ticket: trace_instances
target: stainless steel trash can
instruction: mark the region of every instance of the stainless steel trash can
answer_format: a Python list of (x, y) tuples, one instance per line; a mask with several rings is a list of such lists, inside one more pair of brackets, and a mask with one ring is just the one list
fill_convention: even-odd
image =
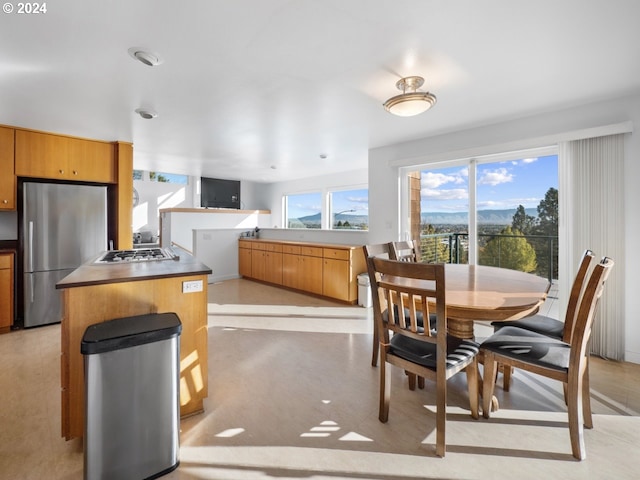
[(81, 351), (84, 356), (86, 393), (85, 398), (84, 480), (157, 478), (177, 468), (179, 461), (179, 342), (181, 322), (175, 313), (163, 313), (116, 319), (88, 327), (81, 342)]

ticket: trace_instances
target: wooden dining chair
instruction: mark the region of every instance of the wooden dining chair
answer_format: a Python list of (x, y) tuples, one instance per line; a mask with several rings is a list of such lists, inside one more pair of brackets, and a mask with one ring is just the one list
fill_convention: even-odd
[[(564, 321), (541, 315), (536, 315), (524, 319), (504, 322), (491, 322), (495, 332), (504, 327), (513, 326), (549, 336), (553, 338), (560, 339), (566, 342), (570, 342), (574, 323), (578, 308), (578, 304), (586, 283), (587, 275), (590, 264), (595, 255), (592, 251), (587, 249), (583, 255), (571, 289), (565, 314)], [(503, 390), (508, 391), (510, 390), (512, 368), (503, 368)]]
[[(366, 245), (363, 246), (365, 258), (374, 257), (389, 259), (391, 258), (392, 241), (387, 243)], [(376, 310), (374, 307), (374, 329), (373, 336), (372, 357), (371, 366), (378, 366), (379, 348), (378, 330), (375, 328), (376, 320)], [(375, 273), (370, 269), (368, 264), (368, 274), (370, 281), (370, 285), (372, 297), (372, 304), (377, 304), (380, 300), (377, 288), (375, 288)], [(435, 314), (430, 314), (430, 328), (435, 332), (436, 324), (436, 319)], [(415, 390), (416, 380), (415, 376), (409, 375), (409, 389)], [(418, 311), (418, 325), (422, 328), (424, 323), (421, 313)], [(422, 381), (418, 381), (421, 389), (424, 385)], [(408, 310), (405, 310), (405, 316), (409, 315)]]
[[(377, 316), (380, 309), (376, 309), (375, 305), (379, 303), (379, 299), (378, 290), (375, 286), (375, 274), (368, 267), (368, 276), (369, 276), (372, 299), (374, 318), (373, 341), (371, 366), (378, 366), (379, 348), (378, 330), (375, 326), (377, 322), (376, 314)], [(372, 257), (376, 257), (388, 259), (390, 258), (390, 243), (382, 243), (380, 244), (363, 245), (363, 248), (365, 259)]]
[(614, 264), (613, 260), (606, 257), (594, 267), (579, 303), (571, 334), (570, 342), (514, 326), (505, 327), (500, 329), (481, 344), (480, 351), (484, 356), (483, 417), (490, 418), (490, 404), (493, 394), (498, 363), (526, 370), (567, 384), (567, 391), (565, 397), (567, 405), (572, 453), (574, 457), (581, 460), (586, 457), (583, 432), (584, 427), (593, 428), (588, 379), (586, 372), (589, 352), (588, 345), (597, 305), (602, 293), (605, 282)]
[(421, 255), (417, 243), (413, 240), (408, 240), (406, 241), (396, 241), (390, 243), (390, 258), (394, 260), (410, 262), (421, 262)]
[[(367, 260), (380, 293), (380, 302), (373, 305), (379, 310), (376, 316), (381, 359), (380, 366), (379, 421), (386, 423), (389, 416), (391, 377), (387, 364), (394, 365), (417, 376), (435, 381), (436, 395), (436, 455), (445, 456), (446, 445), (445, 438), (447, 387), (447, 380), (460, 371), (466, 370), (471, 414), (473, 418), (478, 418), (478, 344), (470, 340), (461, 339), (447, 334), (447, 314), (444, 265), (394, 261), (369, 256)], [(417, 321), (418, 313), (424, 318), (429, 318), (429, 299), (435, 300), (435, 311), (437, 319), (437, 334), (419, 326)], [(412, 285), (412, 280), (426, 281), (423, 288)], [(396, 314), (407, 309), (409, 313), (408, 317)]]

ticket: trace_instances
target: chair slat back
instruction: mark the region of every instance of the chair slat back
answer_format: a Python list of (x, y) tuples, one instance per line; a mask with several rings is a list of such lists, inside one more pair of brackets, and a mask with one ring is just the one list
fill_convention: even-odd
[(394, 260), (402, 261), (407, 262), (421, 262), (421, 256), (419, 251), (416, 247), (416, 242), (412, 240), (406, 241), (398, 241), (390, 243), (390, 258)]
[[(374, 323), (378, 323), (379, 320), (377, 314), (380, 310), (380, 303), (384, 301), (380, 296), (379, 290), (376, 286), (376, 274), (367, 261), (367, 269), (370, 282), (370, 287), (372, 295), (372, 303), (374, 307)], [(373, 257), (388, 259), (390, 258), (390, 243), (384, 243), (380, 244), (363, 245), (363, 249), (366, 260)], [(373, 328), (378, 328), (375, 324)]]
[(608, 257), (604, 257), (601, 262), (595, 266), (589, 278), (580, 302), (578, 312), (576, 316), (570, 343), (571, 345), (570, 370), (574, 369), (579, 366), (581, 361), (586, 361), (587, 349), (594, 319), (596, 314), (597, 306), (604, 290), (604, 285), (614, 265), (614, 261)]
[[(446, 355), (446, 301), (444, 265), (406, 262), (369, 257), (368, 261), (371, 269), (375, 272), (376, 284), (384, 301), (380, 303), (380, 317), (383, 321), (378, 324), (380, 341), (385, 344), (389, 343), (390, 333), (402, 335), (428, 342), (435, 343), (442, 347), (442, 353)], [(436, 304), (437, 328), (437, 335), (433, 337), (426, 321), (423, 326), (419, 326), (417, 319), (419, 311), (424, 319), (428, 319), (430, 312), (429, 301)]]
[(587, 275), (591, 261), (595, 256), (593, 252), (587, 249), (584, 253), (582, 258), (571, 289), (565, 317), (565, 321), (563, 333), (563, 341), (570, 343), (576, 316), (578, 312), (578, 305), (582, 294), (585, 289)]

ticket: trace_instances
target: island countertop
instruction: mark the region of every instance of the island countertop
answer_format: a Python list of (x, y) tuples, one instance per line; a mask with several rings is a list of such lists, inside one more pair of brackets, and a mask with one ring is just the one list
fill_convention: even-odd
[(61, 289), (113, 283), (131, 282), (171, 277), (180, 277), (192, 275), (207, 275), (212, 273), (212, 269), (186, 252), (180, 251), (178, 260), (166, 260), (101, 264), (94, 263), (97, 257), (79, 267), (56, 284), (56, 289)]
[(81, 344), (83, 336), (89, 326), (113, 319), (169, 312), (176, 313), (183, 327), (180, 338), (180, 416), (184, 417), (204, 411), (204, 400), (208, 395), (208, 383), (207, 276), (212, 270), (188, 253), (175, 250), (180, 259), (123, 262), (113, 263), (95, 263), (99, 256), (81, 266), (57, 283), (62, 299), (61, 336), (61, 435), (67, 439), (84, 436), (85, 381), (84, 374), (84, 359), (81, 353)]

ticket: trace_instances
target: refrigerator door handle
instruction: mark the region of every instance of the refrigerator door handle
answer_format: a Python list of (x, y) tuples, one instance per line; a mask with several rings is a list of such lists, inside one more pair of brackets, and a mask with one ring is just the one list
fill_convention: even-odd
[(29, 277), (30, 286), (29, 290), (30, 294), (30, 304), (33, 304), (35, 300), (35, 296), (34, 291), (35, 291), (34, 282), (34, 274), (30, 274)]
[(33, 272), (33, 249), (34, 227), (34, 222), (29, 220), (28, 229), (28, 242), (27, 251), (28, 249), (27, 258), (27, 263), (25, 271), (29, 272)]

